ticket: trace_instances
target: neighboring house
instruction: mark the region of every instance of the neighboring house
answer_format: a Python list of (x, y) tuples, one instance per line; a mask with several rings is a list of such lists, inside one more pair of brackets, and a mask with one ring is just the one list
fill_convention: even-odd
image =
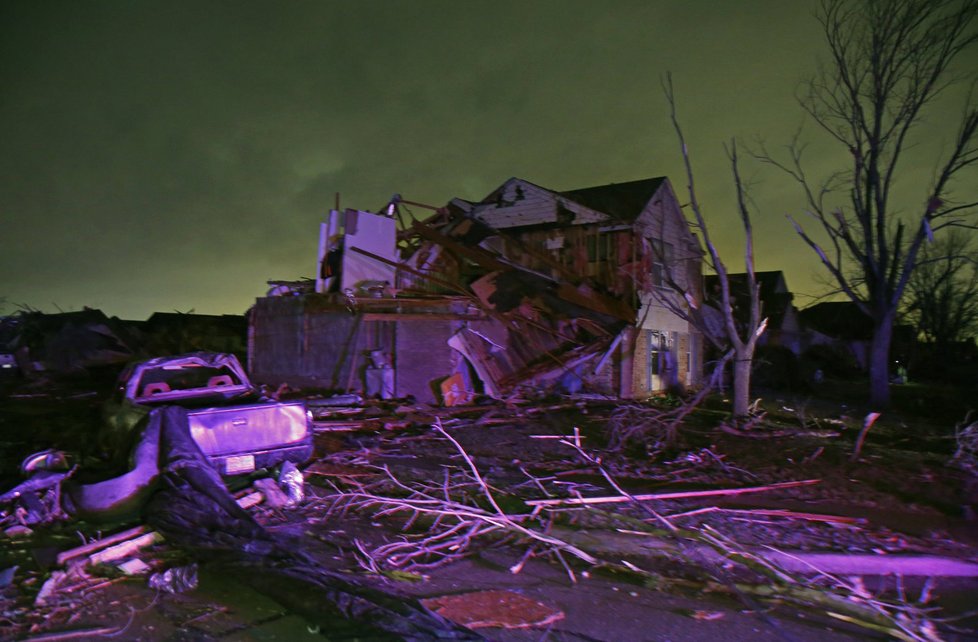
[[(767, 328), (758, 341), (758, 346), (774, 346), (787, 348), (797, 356), (801, 354), (803, 347), (801, 322), (799, 312), (793, 303), (794, 296), (788, 288), (782, 271), (763, 271), (754, 273), (759, 286), (759, 296), (761, 303), (761, 318), (768, 318)], [(727, 274), (736, 318), (741, 319), (746, 323), (750, 303), (746, 273)], [(721, 296), (719, 278), (715, 275), (705, 275), (704, 280), (705, 299), (709, 303), (718, 304)]]
[(19, 345), (20, 323), (20, 316), (0, 316), (0, 379), (20, 374), (20, 368), (15, 354)]
[(800, 318), (805, 329), (805, 349), (817, 346), (824, 346), (844, 351), (853, 358), (857, 367), (862, 370), (866, 369), (869, 344), (872, 336), (872, 320), (860, 310), (856, 304), (850, 301), (829, 301), (815, 304), (800, 311)]
[(247, 348), (247, 321), (243, 315), (213, 315), (175, 312), (169, 313), (157, 312), (138, 325), (142, 336), (142, 351), (151, 356), (164, 356), (199, 351), (230, 353), (245, 356)]
[(21, 370), (28, 376), (41, 372), (68, 372), (90, 367), (123, 363), (133, 357), (135, 338), (125, 322), (113, 317), (108, 317), (100, 310), (86, 308), (78, 311), (49, 314), (34, 311), (18, 313), (17, 317), (15, 341), (8, 342), (8, 350), (12, 349)]
[[(804, 344), (807, 349), (817, 346), (827, 346), (845, 351), (851, 355), (859, 369), (867, 370), (869, 348), (873, 333), (873, 323), (871, 318), (860, 310), (853, 301), (830, 301), (818, 303), (801, 310), (799, 314), (804, 330)], [(915, 349), (914, 329), (907, 325), (896, 325), (894, 330), (890, 353), (892, 358), (896, 360), (906, 359)]]
[[(256, 380), (369, 391), (389, 390), (392, 397), (411, 394), (425, 401), (477, 392), (500, 398), (522, 385), (601, 392), (623, 397), (641, 397), (676, 386), (697, 384), (702, 368), (700, 334), (658, 301), (671, 295), (663, 280), (666, 270), (701, 296), (701, 249), (684, 218), (668, 179), (658, 178), (559, 192), (513, 177), (478, 202), (454, 199), (434, 216), (397, 235), (405, 248), (399, 256), (394, 250), (394, 234), (378, 233), (393, 228), (396, 200), (381, 214), (358, 212), (333, 213), (320, 234), (320, 271), (315, 293), (258, 299), (251, 313), (251, 371)], [(369, 239), (390, 237), (392, 247), (366, 246), (363, 230), (377, 230)]]

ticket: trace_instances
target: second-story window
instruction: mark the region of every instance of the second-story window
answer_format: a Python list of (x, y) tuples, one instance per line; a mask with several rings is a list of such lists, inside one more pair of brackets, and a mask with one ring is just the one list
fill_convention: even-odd
[(673, 246), (669, 243), (656, 239), (651, 239), (652, 263), (652, 284), (657, 287), (667, 287), (669, 279), (669, 271), (674, 265), (674, 257)]

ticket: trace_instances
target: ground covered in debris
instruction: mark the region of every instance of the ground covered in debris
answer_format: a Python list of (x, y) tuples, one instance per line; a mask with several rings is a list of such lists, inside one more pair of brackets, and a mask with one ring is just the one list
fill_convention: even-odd
[[(975, 445), (958, 408), (924, 414), (910, 407), (884, 415), (866, 429), (865, 412), (830, 388), (820, 400), (767, 393), (762, 417), (746, 430), (730, 425), (722, 398), (713, 398), (684, 417), (677, 399), (642, 404), (591, 398), (514, 399), (505, 404), (445, 408), (393, 403), (337, 408), (308, 399), (317, 418), (317, 457), (305, 467), (305, 499), (298, 506), (281, 506), (270, 485), (239, 479), (230, 489), (260, 524), (325, 567), (390, 594), (413, 600), (491, 640), (681, 640), (781, 638), (798, 639), (977, 639), (978, 539)], [(254, 574), (238, 574), (162, 540), (144, 522), (100, 525), (63, 521), (25, 527), (6, 514), (0, 563), (0, 639), (266, 640), (371, 638), (362, 629), (309, 615), (321, 606), (313, 594), (284, 606)], [(17, 482), (16, 467), (23, 454), (54, 445), (73, 453), (81, 464), (91, 455), (85, 435), (100, 418), (101, 388), (82, 381), (51, 387), (9, 387), (0, 411), (2, 492)]]

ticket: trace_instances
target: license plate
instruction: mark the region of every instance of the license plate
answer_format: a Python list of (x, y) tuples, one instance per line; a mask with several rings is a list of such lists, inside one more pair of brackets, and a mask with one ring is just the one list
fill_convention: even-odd
[(225, 461), (225, 475), (231, 475), (252, 472), (255, 470), (255, 459), (253, 455), (229, 456)]

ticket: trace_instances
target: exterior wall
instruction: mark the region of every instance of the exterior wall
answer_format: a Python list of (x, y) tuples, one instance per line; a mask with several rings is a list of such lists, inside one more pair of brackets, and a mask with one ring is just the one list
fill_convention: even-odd
[[(675, 314), (662, 303), (664, 297), (683, 308), (686, 304), (677, 293), (659, 283), (654, 273), (651, 281), (640, 295), (642, 307), (639, 313), (641, 337), (636, 346), (636, 373), (633, 379), (636, 389), (644, 394), (666, 390), (670, 385), (691, 386), (701, 383), (703, 370), (703, 340), (699, 332), (688, 322)], [(683, 216), (678, 201), (668, 183), (664, 183), (636, 222), (636, 233), (641, 236), (650, 251), (654, 243), (665, 243), (670, 249), (664, 258), (661, 253), (653, 253), (649, 260), (660, 263), (676, 283), (687, 290), (696, 301), (703, 301), (702, 280), (702, 258), (701, 249)], [(655, 331), (669, 333), (672, 343), (671, 349), (676, 371), (668, 376), (669, 381), (664, 377), (648, 377), (648, 334)]]
[(357, 350), (358, 332), (362, 324), (346, 310), (320, 309), (306, 297), (268, 297), (257, 300), (250, 313), (249, 328), (249, 371), (255, 382), (276, 385), (282, 383), (344, 391), (348, 389), (352, 376), (352, 362), (348, 357)]
[[(702, 301), (702, 283), (701, 270), (702, 256), (700, 247), (683, 216), (677, 199), (666, 182), (658, 191), (643, 213), (636, 219), (635, 233), (644, 240), (649, 252), (653, 243), (666, 243), (671, 250), (672, 259), (666, 267), (675, 281), (682, 287), (692, 288)], [(660, 259), (653, 252), (652, 261)], [(659, 284), (651, 283), (652, 288)]]
[(322, 388), (338, 392), (366, 393), (365, 377), (373, 353), (380, 353), (394, 368), (393, 396), (399, 398), (411, 396), (424, 403), (439, 403), (439, 382), (464, 366), (464, 359), (448, 345), (448, 339), (465, 324), (485, 334), (498, 334), (495, 322), (466, 320), (401, 318), (396, 314), (355, 315), (343, 307), (325, 303), (329, 297), (313, 295), (306, 297), (267, 297), (258, 299), (250, 314), (249, 339), (249, 371), (254, 382), (277, 386), (283, 382), (297, 386)]

